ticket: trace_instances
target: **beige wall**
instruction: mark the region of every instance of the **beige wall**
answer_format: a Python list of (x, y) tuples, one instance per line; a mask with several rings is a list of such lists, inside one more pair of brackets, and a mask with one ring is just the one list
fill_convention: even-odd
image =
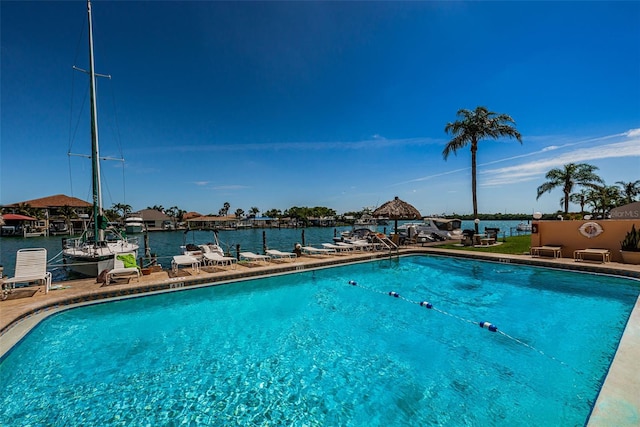
[[(547, 245), (550, 246), (561, 245), (563, 257), (573, 257), (573, 250), (592, 248), (598, 248), (609, 249), (611, 252), (611, 261), (618, 262), (622, 262), (620, 251), (620, 243), (631, 228), (634, 223), (637, 230), (640, 228), (640, 219), (632, 220), (594, 220), (588, 221), (584, 220), (552, 221), (535, 221), (531, 224), (534, 229), (537, 224), (538, 232), (531, 235), (531, 247)], [(589, 238), (584, 236), (579, 229), (582, 225), (589, 222), (594, 222), (602, 226), (603, 232), (597, 236)]]

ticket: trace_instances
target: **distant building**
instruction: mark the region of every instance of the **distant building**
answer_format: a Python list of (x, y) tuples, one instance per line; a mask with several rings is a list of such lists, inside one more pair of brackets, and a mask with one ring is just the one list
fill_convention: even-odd
[(2, 207), (5, 214), (20, 214), (20, 211), (28, 210), (31, 216), (37, 217), (28, 225), (37, 231), (41, 230), (46, 230), (50, 234), (74, 234), (82, 231), (87, 224), (91, 215), (93, 204), (77, 198), (60, 194), (42, 198), (23, 201), (6, 205)]
[(174, 229), (175, 225), (173, 222), (171, 217), (162, 212), (155, 209), (146, 209), (130, 214), (130, 215), (142, 218), (147, 230), (151, 231), (166, 230)]
[(186, 219), (187, 226), (191, 229), (236, 229), (238, 221), (235, 216), (231, 215), (232, 216), (202, 216)]
[(187, 220), (195, 218), (202, 217), (203, 215), (197, 212), (188, 212), (183, 215), (183, 221), (187, 221)]

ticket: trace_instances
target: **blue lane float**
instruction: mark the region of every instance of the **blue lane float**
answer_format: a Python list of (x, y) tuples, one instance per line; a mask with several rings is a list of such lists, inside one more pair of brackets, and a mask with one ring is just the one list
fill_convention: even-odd
[(487, 329), (492, 332), (497, 332), (498, 330), (497, 326), (494, 325), (489, 322), (482, 321), (478, 323), (481, 328)]
[(467, 323), (480, 326), (481, 328), (486, 329), (491, 332), (496, 332), (500, 335), (534, 351), (561, 364), (569, 367), (579, 374), (583, 374), (583, 372), (576, 370), (560, 360), (518, 339), (513, 337), (498, 329), (498, 327), (490, 322), (484, 321), (479, 322), (464, 318), (435, 307), (429, 301), (417, 301), (405, 298), (395, 291), (391, 291), (387, 293), (359, 285), (355, 280), (349, 280), (348, 285), (357, 286), (362, 289), (380, 294), (386, 294), (403, 300), (409, 303), (416, 304), (422, 307), (424, 307)]

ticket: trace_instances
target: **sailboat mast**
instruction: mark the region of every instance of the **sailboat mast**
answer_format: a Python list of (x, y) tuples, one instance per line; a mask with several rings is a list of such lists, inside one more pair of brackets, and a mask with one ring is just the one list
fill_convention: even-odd
[(96, 79), (94, 59), (92, 17), (90, 0), (87, 0), (88, 18), (89, 52), (90, 97), (91, 105), (91, 134), (92, 182), (93, 209), (94, 227), (94, 238), (96, 242), (104, 240), (104, 231), (102, 227), (103, 218), (102, 195), (100, 175), (99, 150), (98, 137), (97, 108), (96, 85)]

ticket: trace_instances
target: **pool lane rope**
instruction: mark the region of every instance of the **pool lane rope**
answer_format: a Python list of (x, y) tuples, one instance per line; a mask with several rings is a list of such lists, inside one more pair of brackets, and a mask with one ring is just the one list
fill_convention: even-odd
[(433, 304), (425, 300), (421, 301), (415, 301), (407, 298), (394, 291), (384, 292), (371, 288), (366, 287), (359, 284), (353, 280), (349, 280), (348, 284), (371, 292), (389, 296), (400, 299), (412, 304), (416, 304), (427, 309), (435, 311), (459, 320), (488, 330), (488, 331), (497, 333), (517, 343), (559, 363), (573, 370), (578, 373), (583, 374), (561, 360), (538, 349), (498, 329), (496, 325), (486, 321), (473, 321), (434, 307)]

